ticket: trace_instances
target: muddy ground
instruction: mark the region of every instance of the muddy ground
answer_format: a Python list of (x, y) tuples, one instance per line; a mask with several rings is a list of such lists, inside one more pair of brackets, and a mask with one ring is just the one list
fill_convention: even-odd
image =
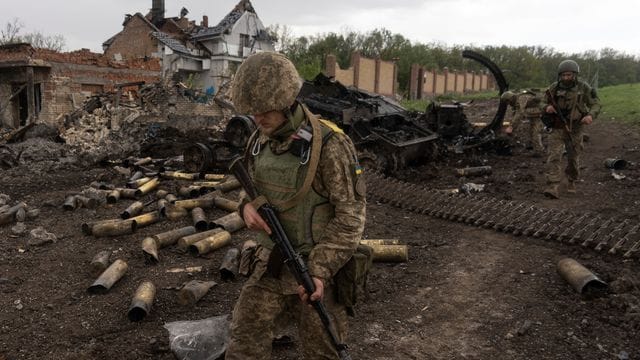
[[(370, 277), (368, 298), (358, 305), (350, 326), (349, 348), (353, 359), (640, 359), (640, 265), (637, 259), (626, 259), (573, 245), (551, 242), (531, 237), (519, 237), (410, 212), (370, 199), (367, 210), (366, 238), (398, 238), (409, 247), (409, 262), (396, 264), (376, 263)], [(28, 164), (0, 171), (0, 191), (41, 210), (37, 219), (26, 221), (26, 235), (14, 235), (10, 226), (0, 226), (0, 359), (173, 359), (164, 323), (181, 320), (194, 320), (230, 313), (244, 278), (223, 282), (217, 272), (224, 250), (198, 258), (171, 248), (161, 249), (159, 265), (146, 265), (139, 244), (147, 236), (189, 224), (190, 220), (166, 221), (140, 229), (133, 235), (105, 238), (82, 235), (82, 222), (114, 218), (131, 203), (131, 199), (93, 209), (61, 210), (65, 196), (88, 186), (94, 180), (106, 180), (122, 186), (127, 180), (108, 167), (84, 169), (63, 165), (48, 171)], [(640, 129), (601, 120), (590, 127), (584, 157), (583, 176), (576, 195), (563, 194), (560, 201), (542, 197), (544, 158), (534, 157), (525, 148), (516, 146), (512, 156), (476, 153), (418, 167), (402, 173), (403, 179), (439, 189), (451, 188), (470, 181), (487, 186), (481, 196), (520, 200), (546, 207), (625, 218), (637, 223), (640, 204)], [(592, 298), (579, 295), (557, 274), (557, 260), (569, 256), (578, 260), (612, 285), (604, 296)], [(95, 278), (88, 265), (93, 256), (104, 249), (112, 252), (111, 259), (124, 259), (130, 266), (125, 276), (107, 294), (93, 295), (86, 291)], [(150, 314), (140, 322), (130, 322), (126, 314), (134, 291), (143, 280), (151, 280), (159, 290)], [(213, 280), (219, 283), (195, 306), (179, 306), (176, 287), (192, 279)], [(481, 164), (494, 167), (491, 176), (462, 180), (453, 175), (453, 168)], [(631, 162), (623, 180), (616, 180), (603, 165), (604, 158), (619, 157)], [(39, 226), (56, 235), (57, 241), (37, 246), (29, 245), (29, 231)], [(293, 344), (276, 347), (272, 359), (297, 359), (295, 338)], [(237, 246), (253, 235), (245, 230), (233, 234), (233, 244)], [(171, 269), (202, 265), (202, 272), (167, 272)], [(206, 213), (212, 219), (225, 213), (212, 209)], [(163, 186), (172, 190), (178, 182), (163, 182)]]

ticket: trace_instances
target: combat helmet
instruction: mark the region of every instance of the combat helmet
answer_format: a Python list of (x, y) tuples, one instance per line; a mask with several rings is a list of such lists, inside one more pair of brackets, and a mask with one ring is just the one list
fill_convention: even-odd
[(580, 72), (579, 65), (574, 60), (566, 59), (568, 60), (563, 60), (558, 66), (558, 68), (557, 73), (560, 74), (566, 72), (572, 72), (577, 74)]
[(500, 97), (500, 101), (503, 102), (510, 104), (515, 104), (517, 100), (517, 95), (515, 92), (508, 90), (507, 89)]
[(235, 107), (238, 112), (244, 114), (260, 114), (270, 111), (280, 111), (286, 109), (293, 104), (301, 88), (301, 81), (294, 64), (283, 55), (275, 52), (260, 52), (250, 56), (241, 64), (236, 73), (231, 90), (231, 96)]

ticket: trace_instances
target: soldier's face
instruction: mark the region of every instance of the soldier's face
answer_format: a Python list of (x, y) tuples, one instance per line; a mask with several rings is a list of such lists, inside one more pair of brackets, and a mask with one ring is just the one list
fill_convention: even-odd
[(560, 79), (563, 83), (568, 84), (569, 84), (575, 80), (575, 74), (572, 72), (564, 72), (560, 74)]
[(271, 111), (263, 113), (254, 115), (254, 118), (258, 126), (261, 133), (269, 136), (285, 122), (286, 118), (284, 114), (280, 111)]

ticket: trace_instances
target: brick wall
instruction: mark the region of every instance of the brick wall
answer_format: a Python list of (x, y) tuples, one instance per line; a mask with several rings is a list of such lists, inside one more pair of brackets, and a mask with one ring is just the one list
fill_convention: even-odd
[(441, 72), (433, 70), (427, 70), (415, 63), (412, 67), (411, 76), (409, 80), (409, 99), (419, 99), (427, 97), (432, 97), (448, 93), (458, 93), (460, 94), (471, 91), (483, 91), (496, 89), (495, 82), (492, 76), (486, 73), (464, 72), (450, 71), (446, 68)]
[(345, 86), (353, 86), (359, 89), (388, 96), (394, 96), (396, 90), (397, 68), (395, 62), (391, 61), (384, 61), (376, 59), (365, 58), (355, 51), (352, 55), (350, 67), (346, 69), (341, 69), (334, 55), (328, 55), (325, 62), (326, 63), (324, 73), (328, 76), (333, 77)]
[(153, 30), (146, 21), (136, 14), (128, 21), (121, 32), (117, 34), (108, 48), (105, 54), (108, 59), (114, 59), (114, 54), (121, 54), (124, 59), (130, 59), (150, 57), (158, 51), (157, 40), (151, 37), (150, 34)]

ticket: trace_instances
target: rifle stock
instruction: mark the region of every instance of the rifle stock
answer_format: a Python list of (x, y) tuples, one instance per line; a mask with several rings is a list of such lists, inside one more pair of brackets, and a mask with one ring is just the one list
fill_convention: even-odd
[[(307, 294), (312, 294), (316, 289), (314, 282), (302, 257), (295, 251), (282, 226), (277, 216), (276, 209), (268, 203), (266, 203), (256, 209), (267, 223), (272, 232), (270, 237), (279, 248), (285, 258), (285, 262), (294, 276), (298, 284), (303, 286)], [(346, 345), (339, 342), (337, 334), (324, 304), (321, 300), (310, 302), (318, 314), (324, 327), (341, 359), (346, 360), (352, 360), (347, 351)], [(242, 157), (238, 157), (231, 162), (229, 168), (249, 196), (252, 200), (257, 198), (259, 194), (244, 165)]]

